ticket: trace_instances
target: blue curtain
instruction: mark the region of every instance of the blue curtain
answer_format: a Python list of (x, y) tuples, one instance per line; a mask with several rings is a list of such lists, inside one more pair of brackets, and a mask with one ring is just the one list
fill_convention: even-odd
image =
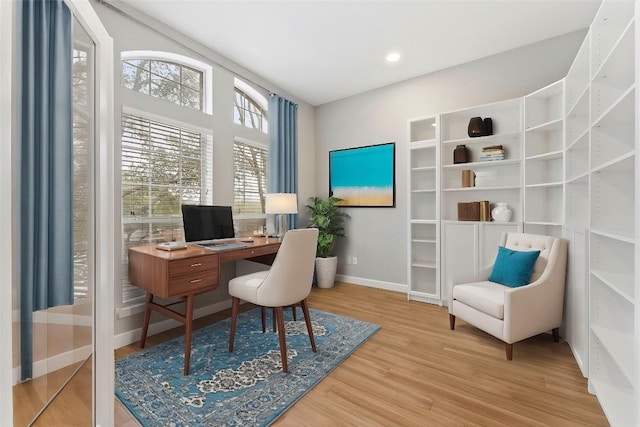
[[(297, 183), (297, 143), (298, 139), (297, 130), (297, 113), (298, 105), (272, 93), (269, 99), (269, 151), (267, 181), (267, 189), (269, 193), (297, 193), (298, 188)], [(292, 214), (287, 216), (287, 228), (292, 229), (297, 227), (297, 215)]]
[(72, 103), (72, 61), (73, 45), (71, 12), (62, 0), (25, 0), (16, 2), (19, 36), (20, 117), (20, 289), (21, 335), (21, 376), (22, 380), (32, 378), (32, 312), (55, 306), (73, 304), (73, 132)]

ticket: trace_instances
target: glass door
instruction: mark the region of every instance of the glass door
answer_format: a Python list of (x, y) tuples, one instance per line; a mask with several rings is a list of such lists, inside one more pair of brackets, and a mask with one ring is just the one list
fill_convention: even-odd
[[(94, 94), (95, 88), (94, 43), (75, 17), (73, 23), (74, 44), (72, 69), (73, 75), (73, 180), (74, 286), (74, 304), (33, 312), (33, 378), (13, 386), (14, 426), (33, 425), (40, 426), (63, 425), (93, 425), (93, 371), (91, 359), (93, 354), (94, 296), (94, 211), (94, 184), (93, 169), (95, 130)], [(20, 363), (18, 342), (20, 323), (14, 323), (14, 368)], [(14, 306), (14, 313), (20, 307)]]

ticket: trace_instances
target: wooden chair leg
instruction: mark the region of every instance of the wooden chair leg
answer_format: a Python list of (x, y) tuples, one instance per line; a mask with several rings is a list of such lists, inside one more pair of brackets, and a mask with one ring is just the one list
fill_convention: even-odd
[(283, 372), (288, 373), (286, 344), (284, 323), (283, 312), (283, 307), (276, 307), (275, 310), (276, 315), (279, 338), (280, 347)]
[(292, 314), (293, 321), (297, 321), (297, 313), (296, 306), (295, 304), (291, 306)]
[(559, 328), (553, 328), (552, 331), (553, 338), (554, 342), (558, 343), (560, 339), (559, 332)]
[(273, 332), (275, 332), (277, 331), (276, 320), (276, 307), (272, 308), (272, 326)]
[(513, 344), (507, 343), (505, 343), (505, 347), (506, 355), (507, 360), (511, 361), (513, 357)]
[(454, 330), (455, 328), (455, 323), (456, 317), (454, 315), (450, 314), (449, 315), (450, 330)]
[(229, 342), (229, 352), (233, 352), (235, 333), (237, 321), (237, 318), (239, 310), (240, 298), (233, 297), (232, 303), (231, 322), (231, 326)]
[(261, 307), (261, 314), (262, 332), (265, 333), (266, 331), (266, 311), (265, 307)]
[(309, 310), (307, 302), (307, 300), (305, 299), (300, 303), (302, 308), (305, 321), (313, 352), (316, 352), (316, 346), (313, 333)]

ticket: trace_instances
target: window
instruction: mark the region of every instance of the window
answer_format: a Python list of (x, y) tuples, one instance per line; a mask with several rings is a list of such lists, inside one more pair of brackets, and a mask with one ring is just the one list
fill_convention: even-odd
[(265, 222), (264, 206), (265, 202), (267, 170), (267, 160), (268, 154), (266, 146), (256, 143), (236, 138), (234, 142), (234, 218), (239, 234), (250, 234), (255, 230), (261, 230)]
[(234, 144), (234, 211), (239, 214), (264, 214), (264, 208), (266, 189), (266, 180), (267, 152), (266, 148), (256, 145), (236, 140)]
[(122, 61), (121, 85), (129, 89), (169, 101), (175, 104), (203, 111), (203, 72), (197, 69), (177, 63), (158, 59), (144, 59), (130, 58)]
[(234, 78), (235, 95), (234, 108), (234, 123), (252, 129), (260, 131), (265, 134), (268, 132), (268, 126), (267, 113), (268, 107), (266, 98), (259, 92), (241, 79)]
[(265, 109), (257, 103), (253, 99), (236, 86), (235, 94), (234, 123), (242, 125), (249, 128), (259, 130), (267, 134), (267, 119)]
[[(182, 232), (181, 203), (197, 204), (211, 202), (212, 163), (211, 144), (208, 137), (197, 131), (129, 114), (122, 114), (122, 184), (123, 238), (125, 258), (128, 247), (142, 244), (183, 239)], [(123, 289), (123, 301), (126, 302), (141, 295), (141, 290), (130, 285), (126, 278)]]

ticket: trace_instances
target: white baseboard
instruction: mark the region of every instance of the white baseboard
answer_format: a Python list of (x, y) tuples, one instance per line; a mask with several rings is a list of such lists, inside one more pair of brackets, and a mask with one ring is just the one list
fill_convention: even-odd
[(408, 299), (412, 301), (419, 301), (417, 302), (427, 303), (440, 306), (443, 306), (443, 301), (439, 299), (436, 299), (414, 294), (409, 294)]
[[(37, 361), (33, 364), (33, 378), (39, 377), (76, 363), (83, 361), (92, 354), (92, 345), (88, 345), (70, 351), (53, 356), (43, 360)], [(20, 380), (20, 375), (21, 367), (19, 365), (13, 369), (13, 385), (17, 384)]]
[(580, 355), (574, 348), (571, 343), (570, 344), (567, 340), (567, 343), (581, 372), (584, 378), (588, 378), (588, 373), (585, 364), (584, 364)]
[[(114, 350), (133, 343), (140, 340), (142, 327), (118, 334), (114, 338)], [(193, 318), (195, 319), (219, 312), (231, 307), (231, 299), (219, 302), (196, 309)], [(147, 336), (151, 336), (158, 333), (183, 325), (182, 323), (172, 319), (169, 319), (150, 324)]]
[(336, 280), (359, 285), (363, 286), (394, 291), (408, 293), (408, 285), (404, 284), (380, 281), (376, 280), (344, 275), (336, 274)]

